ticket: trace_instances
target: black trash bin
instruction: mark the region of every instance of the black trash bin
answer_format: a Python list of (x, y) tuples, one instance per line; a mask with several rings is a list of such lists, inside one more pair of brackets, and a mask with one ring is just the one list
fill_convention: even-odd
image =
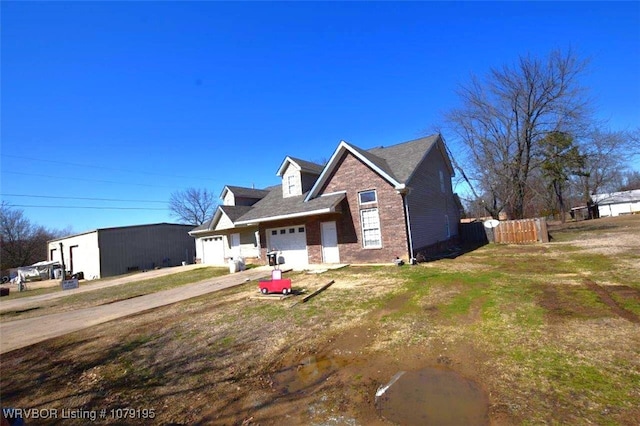
[(275, 251), (269, 251), (271, 252), (267, 252), (268, 262), (269, 262), (269, 266), (276, 266), (277, 264), (277, 252)]

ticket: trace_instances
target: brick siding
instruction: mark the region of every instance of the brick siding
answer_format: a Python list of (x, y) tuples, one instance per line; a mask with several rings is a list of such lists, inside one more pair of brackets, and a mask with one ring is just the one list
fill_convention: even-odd
[[(404, 216), (402, 196), (396, 192), (393, 186), (348, 151), (342, 157), (320, 193), (323, 194), (347, 190), (346, 198), (340, 205), (341, 215), (337, 221), (338, 242), (341, 262), (348, 263), (369, 263), (374, 262), (391, 263), (397, 256), (408, 261), (408, 247)], [(378, 207), (381, 232), (382, 248), (371, 249), (363, 248), (360, 210)], [(363, 207), (359, 205), (358, 195), (359, 191), (376, 189), (377, 203), (369, 204)]]

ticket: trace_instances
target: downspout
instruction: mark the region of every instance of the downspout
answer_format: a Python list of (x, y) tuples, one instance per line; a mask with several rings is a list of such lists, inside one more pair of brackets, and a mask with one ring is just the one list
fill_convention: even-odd
[(409, 254), (409, 264), (414, 264), (414, 252), (413, 247), (411, 227), (409, 210), (408, 205), (406, 198), (408, 191), (401, 193), (402, 198), (403, 202), (404, 212), (406, 226), (407, 238)]

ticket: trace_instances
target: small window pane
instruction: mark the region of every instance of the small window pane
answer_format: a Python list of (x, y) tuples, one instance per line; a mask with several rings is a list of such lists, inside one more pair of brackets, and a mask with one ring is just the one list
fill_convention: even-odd
[(360, 204), (368, 203), (377, 201), (377, 199), (375, 190), (371, 190), (369, 191), (364, 191), (359, 193), (359, 200)]
[(277, 235), (277, 231), (276, 230), (272, 230), (271, 235)]
[(298, 227), (298, 231), (299, 233), (303, 233), (305, 232), (305, 228), (304, 227), (300, 227), (299, 229)]
[(286, 229), (281, 229), (280, 232), (280, 234), (285, 234), (286, 233)]
[(295, 228), (290, 228), (289, 231), (289, 233), (295, 233)]

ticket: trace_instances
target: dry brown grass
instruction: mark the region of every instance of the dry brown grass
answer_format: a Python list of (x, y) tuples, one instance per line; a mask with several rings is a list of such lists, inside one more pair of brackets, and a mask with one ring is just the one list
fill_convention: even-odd
[[(373, 399), (376, 389), (400, 370), (415, 370), (432, 366), (450, 369), (478, 382), (488, 394), (491, 424), (636, 424), (640, 416), (640, 332), (638, 324), (623, 318), (583, 281), (587, 277), (607, 290), (617, 307), (640, 316), (640, 283), (634, 249), (636, 240), (640, 240), (640, 217), (551, 228), (556, 241), (546, 246), (488, 246), (455, 258), (417, 266), (349, 268), (317, 275), (291, 274), (295, 289), (312, 291), (333, 278), (335, 284), (308, 302), (291, 307), (296, 298), (281, 300), (254, 299), (258, 289), (255, 282), (110, 323), (2, 355), (2, 404), (27, 408), (154, 408), (157, 417), (147, 424), (389, 424), (378, 416)], [(621, 235), (636, 235), (625, 242), (625, 251), (606, 251)]]

